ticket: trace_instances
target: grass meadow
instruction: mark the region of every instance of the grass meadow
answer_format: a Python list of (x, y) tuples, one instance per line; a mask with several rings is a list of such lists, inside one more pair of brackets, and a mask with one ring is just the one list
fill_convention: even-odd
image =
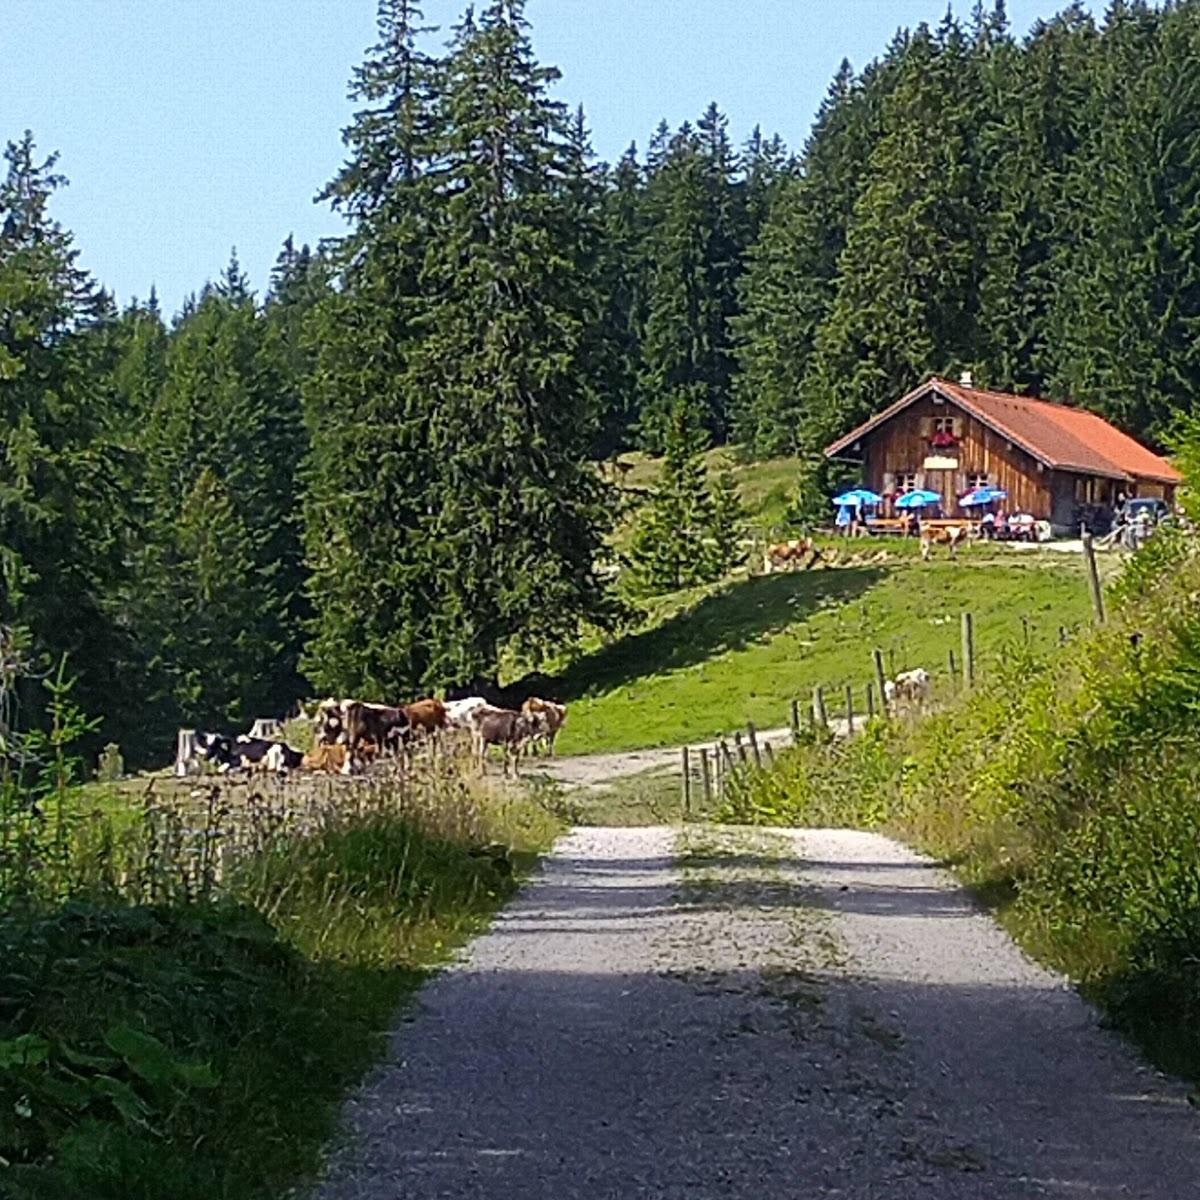
[(0, 812), (0, 1162), (0, 1195), (7, 1200), (275, 1200), (317, 1171), (345, 1093), (377, 1058), (404, 998), (487, 921), (561, 829), (563, 821), (530, 795), (484, 784), (444, 760), (410, 781), (233, 782), (223, 779), (168, 787), (67, 792), (42, 800), (40, 814), (10, 794)]
[(871, 648), (884, 649), (890, 670), (923, 666), (935, 674), (948, 672), (949, 653), (960, 649), (960, 613), (974, 613), (978, 657), (982, 659), (1028, 629), (1032, 642), (1048, 645), (1058, 640), (1060, 627), (1085, 621), (1090, 606), (1079, 559), (1047, 551), (1031, 553), (969, 549), (955, 562), (943, 559), (922, 564), (908, 548), (855, 542), (859, 565), (756, 577), (738, 577), (711, 587), (675, 594), (648, 604), (641, 626), (614, 641), (583, 652), (563, 669), (553, 685), (570, 704), (570, 716), (558, 743), (560, 753), (573, 754), (669, 745), (716, 736), (752, 722), (762, 729), (787, 725), (791, 699), (810, 697), (814, 685), (827, 686), (835, 707), (846, 683), (861, 691), (872, 677)]

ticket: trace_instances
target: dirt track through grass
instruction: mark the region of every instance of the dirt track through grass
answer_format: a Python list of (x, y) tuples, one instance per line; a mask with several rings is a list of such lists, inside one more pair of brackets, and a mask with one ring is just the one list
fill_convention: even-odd
[(348, 1141), (332, 1162), (318, 1200), (519, 1196), (525, 1198), (839, 1197), (860, 1200), (1022, 1200), (1029, 1197), (1182, 1200), (1200, 1176), (1199, 1127), (1180, 1087), (1147, 1071), (1061, 979), (1031, 964), (944, 873), (885, 837), (841, 831), (702, 830), (679, 844), (675, 828), (581, 829), (562, 841), (535, 881), (457, 966), (431, 983), (393, 1037), (389, 1056), (347, 1106)]

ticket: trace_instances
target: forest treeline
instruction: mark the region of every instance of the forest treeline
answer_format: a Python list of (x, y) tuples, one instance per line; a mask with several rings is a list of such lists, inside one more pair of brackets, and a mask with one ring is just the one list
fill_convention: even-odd
[(799, 153), (757, 130), (739, 147), (717, 105), (673, 132), (665, 124), (611, 165), (595, 160), (584, 119), (552, 99), (557, 72), (535, 61), (521, 0), (490, 0), (449, 31), (432, 31), (409, 0), (381, 0), (378, 43), (354, 73), (345, 165), (320, 195), (347, 219), (347, 234), (314, 250), (285, 242), (264, 298), (254, 296), (236, 260), (168, 321), (153, 298), (121, 309), (79, 266), (72, 238), (49, 211), (61, 176), (28, 135), (8, 145), (0, 202), (0, 623), (18, 633), (3, 666), (67, 659), (79, 702), (136, 761), (162, 755), (177, 724), (243, 721), (320, 690), (398, 697), (492, 677), (504, 651), (533, 664), (588, 622), (612, 621), (617, 610), (597, 568), (615, 507), (595, 461), (632, 446), (660, 451), (681, 421), (750, 456), (796, 453), (804, 486), (820, 482), (820, 450), (829, 439), (931, 373), (971, 369), (982, 384), (1075, 399), (1156, 443), (1194, 402), (1200, 370), (1200, 0), (1155, 6), (1114, 1), (1101, 22), (1074, 4), (1019, 39), (1008, 29), (1002, 3), (902, 33), (860, 73), (843, 64)]

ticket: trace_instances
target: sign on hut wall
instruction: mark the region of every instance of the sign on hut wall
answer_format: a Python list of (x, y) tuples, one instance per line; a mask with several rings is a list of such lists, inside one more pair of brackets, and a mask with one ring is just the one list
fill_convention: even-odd
[(924, 458), (923, 469), (928, 470), (935, 470), (956, 471), (959, 466), (959, 460), (953, 457), (939, 456), (935, 455)]

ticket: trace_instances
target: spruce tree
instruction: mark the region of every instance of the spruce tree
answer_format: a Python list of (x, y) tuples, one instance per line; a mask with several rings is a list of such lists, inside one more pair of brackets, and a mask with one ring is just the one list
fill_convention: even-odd
[(869, 175), (866, 162), (879, 133), (872, 111), (890, 84), (894, 65), (873, 69), (871, 88), (856, 80), (849, 63), (843, 61), (820, 109), (797, 174), (779, 181), (768, 214), (748, 252), (748, 267), (739, 282), (740, 313), (733, 321), (740, 370), (733, 395), (736, 439), (754, 456), (819, 452), (821, 432), (811, 432), (814, 424), (823, 429), (825, 401), (816, 397), (815, 411), (810, 411), (802, 387), (814, 349), (816, 334), (830, 310), (853, 208)]
[(642, 170), (638, 162), (636, 145), (631, 145), (610, 173), (602, 200), (603, 229), (599, 265), (603, 310), (602, 321), (609, 350), (607, 383), (602, 401), (601, 424), (595, 454), (601, 461), (629, 447), (639, 418), (638, 374), (641, 362), (647, 287), (644, 240), (646, 236)]
[(538, 65), (532, 55), (520, 2), (497, 0), (456, 26), (448, 58), (425, 73), (416, 58), (414, 12), (408, 5), (406, 33), (394, 22), (387, 56), (409, 64), (393, 76), (391, 108), (400, 104), (397, 88), (419, 82), (420, 117), (368, 144), (352, 128), (349, 139), (356, 156), (383, 146), (397, 159), (380, 203), (366, 211), (354, 200), (353, 181), (368, 174), (352, 161), (337, 188), (339, 202), (367, 215), (348, 240), (344, 286), (317, 320), (323, 346), (306, 403), (314, 444), (307, 511), (317, 622), (307, 661), (322, 687), (368, 687), (391, 696), (495, 675), (501, 650), (510, 645), (535, 658), (573, 634), (582, 618), (603, 618), (609, 609), (593, 565), (609, 516), (605, 494), (587, 456), (595, 434), (594, 377), (584, 325), (595, 310), (588, 242), (579, 229), (579, 148), (563, 109), (547, 95), (557, 73)]
[(311, 447), (304, 473), (304, 532), (313, 618), (304, 658), (306, 673), (321, 690), (392, 697), (417, 686), (426, 670), (417, 647), (431, 617), (424, 580), (428, 550), (420, 528), (436, 498), (440, 472), (428, 445), (428, 410), (434, 401), (409, 379), (411, 350), (416, 341), (424, 250), (438, 236), (435, 224), (444, 202), (431, 175), (441, 118), (434, 104), (443, 65), (419, 47), (427, 30), (419, 8), (405, 0), (389, 0), (379, 10), (380, 40), (354, 76), (350, 94), (361, 106), (343, 136), (349, 152), (346, 164), (321, 194), (353, 222), (349, 235), (329, 248), (333, 281), (305, 324), (313, 365), (303, 384), (305, 420)]
[(1006, 35), (999, 12), (976, 18), (975, 76), (979, 79), (973, 143), (980, 182), (981, 227), (985, 250), (979, 300), (979, 336), (974, 355), (977, 377), (989, 386), (1045, 394), (1053, 361), (1062, 348), (1050, 335), (1049, 320), (1060, 290), (1062, 264), (1072, 253), (1077, 208), (1078, 155), (1085, 132), (1085, 113), (1096, 38), (1091, 18), (1077, 10), (1068, 10), (1047, 23), (1039, 24), (1023, 50)]
[(649, 450), (663, 447), (672, 412), (681, 404), (694, 406), (694, 416), (718, 442), (727, 438), (733, 369), (729, 323), (736, 310), (736, 282), (740, 269), (739, 214), (733, 177), (734, 163), (723, 114), (712, 104), (695, 128), (686, 123), (662, 150), (660, 131), (653, 143), (645, 198), (647, 295), (640, 378), (641, 441)]
[[(128, 592), (149, 675), (145, 685), (165, 730), (178, 721), (220, 721), (285, 711), (302, 689), (297, 670), (300, 631), (293, 626), (293, 594), (301, 586), (296, 474), (303, 449), (299, 414), (279, 363), (268, 353), (266, 325), (235, 257), (216, 285), (210, 286), (173, 332), (165, 359), (162, 392), (145, 425), (143, 505), (147, 517)], [(214, 583), (214, 560), (226, 546), (225, 580)], [(213, 522), (209, 535), (201, 527), (207, 518)]]
[(883, 135), (870, 156), (867, 186), (857, 200), (841, 256), (836, 297), (814, 340), (814, 351), (802, 385), (805, 406), (815, 419), (809, 436), (811, 450), (878, 410), (933, 371), (949, 372), (972, 359), (976, 336), (980, 258), (973, 174), (965, 149), (971, 130), (967, 119), (968, 49), (958, 24), (948, 19), (936, 36), (922, 25), (907, 46), (894, 89), (882, 105)]
[[(79, 678), (73, 698), (91, 715), (108, 716), (123, 697), (114, 696), (113, 649), (120, 636), (108, 604), (121, 563), (121, 530), (127, 503), (120, 486), (124, 473), (110, 378), (116, 317), (110, 302), (78, 264), (72, 236), (50, 217), (50, 202), (65, 180), (55, 172), (55, 155), (40, 161), (31, 133), (4, 150), (5, 173), (0, 182), (0, 462), (0, 624), (24, 630), (38, 659), (56, 665), (66, 655), (68, 673)], [(36, 712), (43, 698), (30, 697)]]
[(721, 574), (726, 573), (742, 562), (745, 556), (742, 544), (746, 515), (729, 459), (724, 459), (719, 465), (710, 487), (713, 507), (712, 541), (717, 570)]
[(712, 542), (715, 516), (713, 500), (708, 488), (703, 457), (707, 439), (697, 423), (694, 406), (679, 401), (668, 420), (665, 453), (656, 485), (637, 522), (628, 555), (637, 587), (649, 593), (666, 592), (711, 581), (720, 573)]

